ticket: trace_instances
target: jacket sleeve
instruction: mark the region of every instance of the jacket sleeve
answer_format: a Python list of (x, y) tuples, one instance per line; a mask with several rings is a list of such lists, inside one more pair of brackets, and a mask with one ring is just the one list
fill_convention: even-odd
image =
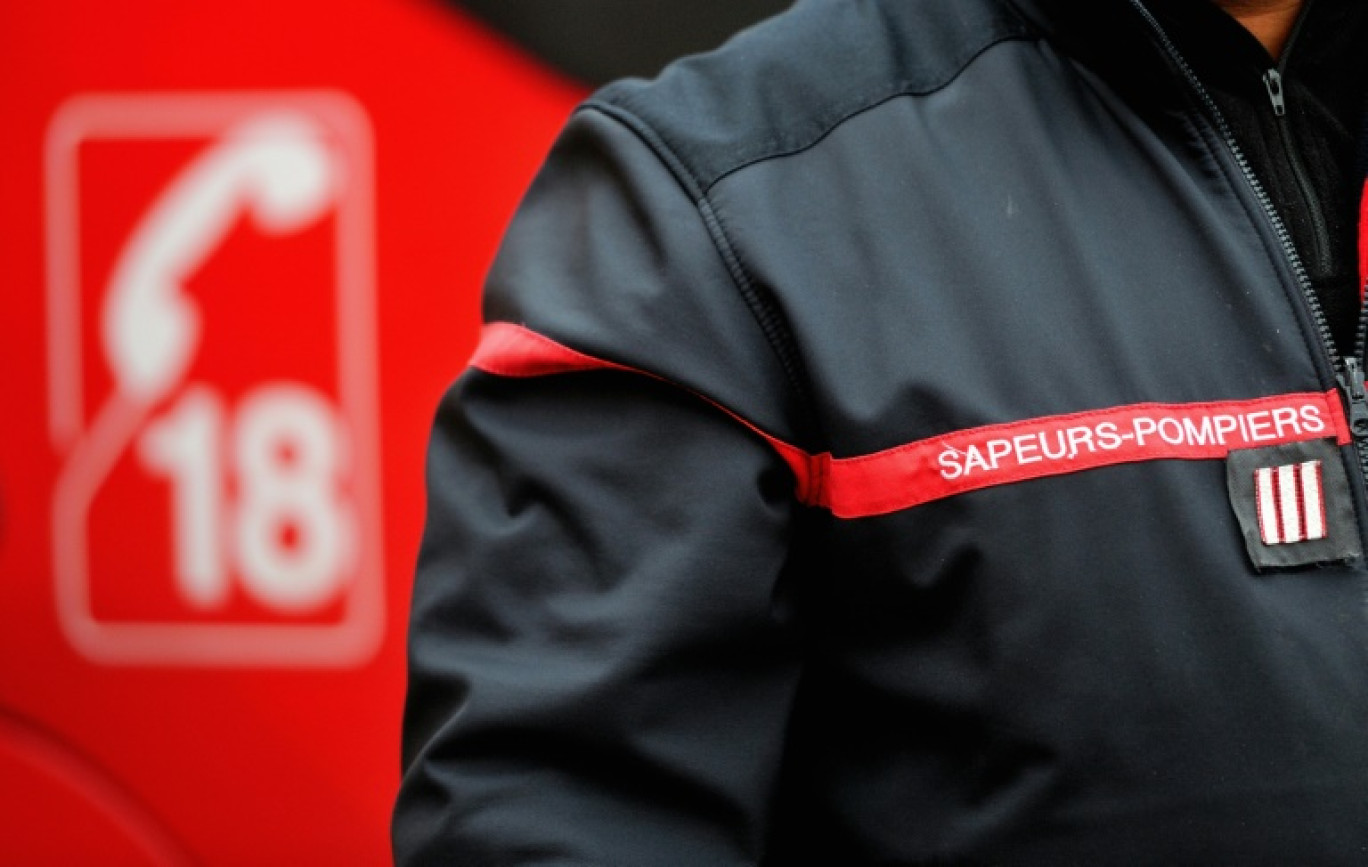
[(795, 517), (794, 477), (772, 447), (731, 413), (778, 432), (788, 423), (783, 372), (692, 196), (640, 136), (606, 114), (584, 109), (573, 118), (510, 228), (486, 289), (486, 319), (517, 325), (573, 350), (626, 368), (514, 377), (469, 369), (439, 408), (429, 453), (428, 514), (412, 603), (403, 779), (391, 829), (398, 864), (531, 864), (720, 865), (758, 862), (800, 665), (791, 605), (801, 566), (790, 545)]

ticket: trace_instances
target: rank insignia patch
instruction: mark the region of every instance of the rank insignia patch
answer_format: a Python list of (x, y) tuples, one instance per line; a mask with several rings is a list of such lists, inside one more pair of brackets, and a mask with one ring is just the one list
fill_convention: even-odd
[(1325, 439), (1266, 448), (1232, 451), (1227, 461), (1227, 481), (1232, 507), (1238, 520), (1251, 561), (1257, 570), (1279, 569), (1348, 560), (1360, 556), (1362, 550), (1347, 477), (1339, 447), (1331, 440)]
[(1307, 461), (1302, 463), (1255, 469), (1255, 492), (1261, 539), (1264, 545), (1292, 544), (1326, 538), (1325, 507), (1322, 482), (1322, 461)]

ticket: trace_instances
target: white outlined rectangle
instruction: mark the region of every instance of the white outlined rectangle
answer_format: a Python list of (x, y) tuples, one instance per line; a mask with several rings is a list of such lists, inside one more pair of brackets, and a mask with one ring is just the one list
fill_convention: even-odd
[[(74, 647), (89, 659), (106, 664), (216, 666), (339, 667), (361, 665), (374, 655), (383, 636), (385, 604), (378, 412), (378, 362), (375, 331), (374, 200), (373, 145), (370, 124), (362, 107), (347, 95), (327, 90), (237, 93), (88, 94), (71, 98), (57, 110), (48, 128), (45, 159), (48, 289), (49, 425), (51, 440), (65, 461), (54, 486), (52, 518), (54, 589), (60, 624)], [(354, 469), (349, 481), (358, 520), (356, 579), (343, 591), (340, 620), (324, 624), (246, 623), (106, 622), (92, 612), (87, 522), (92, 499), (123, 448), (137, 409), (115, 398), (104, 413), (84, 419), (81, 317), (81, 180), (77, 153), (84, 142), (215, 138), (262, 115), (303, 117), (325, 129), (345, 160), (346, 183), (335, 204), (336, 379), (338, 408), (348, 433)]]

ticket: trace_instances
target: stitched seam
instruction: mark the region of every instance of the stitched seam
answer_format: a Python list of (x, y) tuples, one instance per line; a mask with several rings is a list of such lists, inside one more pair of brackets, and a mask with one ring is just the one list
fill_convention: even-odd
[[(723, 179), (748, 167), (771, 160), (800, 154), (818, 145), (838, 128), (854, 118), (898, 99), (930, 96), (951, 85), (993, 47), (1010, 42), (1040, 42), (1045, 38), (1022, 22), (1013, 22), (1011, 26), (1007, 25), (953, 63), (942, 79), (929, 83), (915, 81), (905, 78), (896, 81), (877, 95), (851, 101), (852, 106), (834, 110), (831, 119), (815, 121), (816, 130), (804, 136), (795, 136), (795, 141), (786, 141), (777, 136), (771, 136), (755, 143), (732, 164), (717, 171), (714, 177), (694, 180), (697, 198), (703, 196)], [(611, 103), (599, 97), (592, 97), (585, 106), (607, 111), (615, 109), (634, 119), (633, 105), (638, 102), (638, 95), (633, 92), (618, 95), (619, 102)]]
[(985, 44), (972, 54), (944, 81), (931, 86), (919, 86), (911, 82), (900, 82), (891, 93), (863, 104), (840, 115), (813, 137), (811, 141), (795, 146), (784, 147), (782, 143), (775, 142), (771, 151), (752, 157), (745, 158), (732, 167), (721, 171), (706, 184), (706, 192), (710, 190), (724, 179), (751, 166), (771, 160), (797, 155), (816, 147), (843, 125), (857, 117), (899, 99), (928, 97), (953, 84), (977, 60), (991, 49), (1006, 42), (1029, 41), (1039, 41), (1040, 37), (1027, 33), (1003, 33)]
[(805, 372), (797, 351), (795, 342), (777, 312), (775, 304), (756, 288), (732, 246), (700, 184), (670, 145), (650, 127), (629, 111), (612, 105), (594, 103), (585, 105), (585, 109), (595, 110), (612, 118), (633, 132), (657, 154), (691, 198), (718, 255), (732, 280), (734, 288), (747, 306), (808, 415), (812, 430), (821, 430), (816, 423), (817, 413), (807, 385)]
[(751, 277), (731, 243), (719, 216), (709, 200), (703, 197), (697, 204), (716, 246), (726, 265), (736, 287), (752, 311), (803, 405), (807, 410), (814, 430), (820, 430), (815, 405), (809, 392), (806, 368), (791, 333), (777, 310), (777, 305), (767, 292), (763, 291)]

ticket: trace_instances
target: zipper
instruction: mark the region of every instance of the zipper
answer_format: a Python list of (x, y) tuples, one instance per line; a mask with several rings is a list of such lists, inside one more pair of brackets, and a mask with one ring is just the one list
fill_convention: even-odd
[(1329, 260), (1330, 234), (1322, 210), (1322, 204), (1293, 140), (1292, 119), (1288, 116), (1284, 78), (1289, 60), (1293, 53), (1314, 0), (1309, 0), (1290, 34), (1277, 63), (1263, 74), (1263, 82), (1268, 93), (1275, 117), (1275, 122), (1285, 158), (1291, 170), (1298, 190), (1307, 206), (1312, 231), (1313, 245), (1312, 253), (1320, 273), (1328, 273), (1332, 264)]
[(1321, 201), (1308, 175), (1303, 161), (1294, 145), (1290, 119), (1287, 114), (1285, 96), (1282, 87), (1282, 76), (1278, 69), (1270, 69), (1265, 76), (1266, 83), (1270, 76), (1277, 81), (1278, 97), (1274, 104), (1279, 138), (1299, 191), (1307, 205), (1314, 242), (1313, 254), (1320, 272), (1325, 273), (1330, 269), (1329, 254), (1329, 231), (1324, 218)]
[(1263, 81), (1268, 92), (1276, 117), (1286, 117), (1286, 105), (1281, 73), (1277, 68), (1271, 68), (1263, 75)]
[(1365, 379), (1364, 370), (1357, 357), (1349, 357), (1344, 360), (1345, 372), (1340, 379), (1340, 386), (1345, 395), (1348, 406), (1348, 417), (1350, 429), (1357, 443), (1368, 434), (1368, 398), (1365, 394)]
[[(1241, 171), (1270, 223), (1288, 261), (1313, 319), (1325, 356), (1329, 359), (1344, 400), (1363, 482), (1368, 485), (1368, 398), (1365, 394), (1364, 368), (1360, 362), (1368, 329), (1368, 319), (1360, 312), (1358, 344), (1351, 357), (1341, 358), (1323, 309), (1290, 234), (1267, 192), (1257, 177), (1210, 93), (1160, 23), (1144, 4), (1144, 0), (1130, 0), (1131, 4), (1145, 20), (1170, 60), (1178, 69), (1203, 106)], [(1272, 70), (1276, 74), (1264, 77), (1275, 112), (1286, 110), (1280, 71)], [(1306, 16), (1304, 12), (1288, 42), (1290, 48)], [(1284, 64), (1289, 52), (1284, 50)]]

